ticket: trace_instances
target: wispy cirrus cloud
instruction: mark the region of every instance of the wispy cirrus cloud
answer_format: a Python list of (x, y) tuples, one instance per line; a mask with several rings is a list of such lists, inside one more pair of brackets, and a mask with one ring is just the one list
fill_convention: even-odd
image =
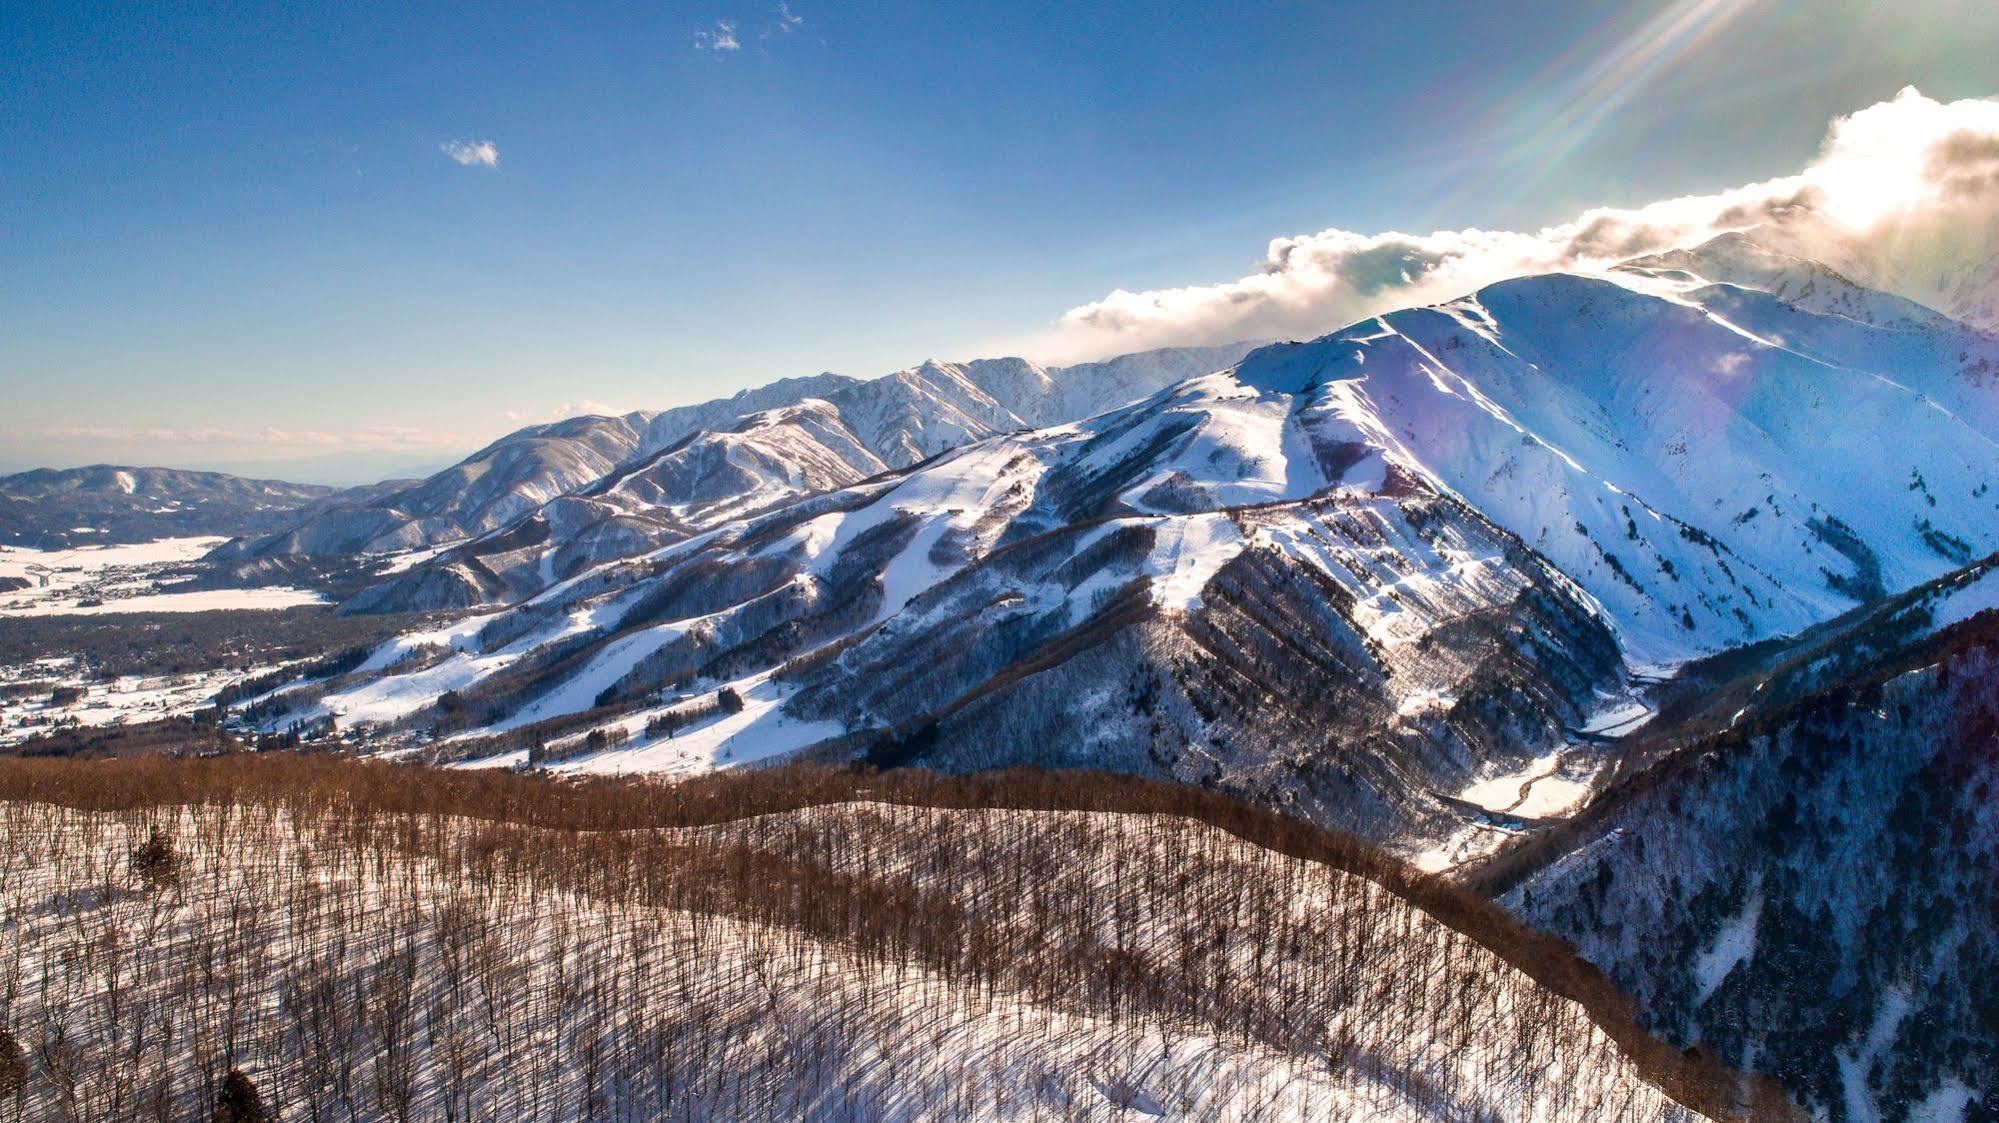
[(1314, 336), (1385, 311), (1457, 298), (1497, 280), (1528, 273), (1601, 268), (1636, 255), (1695, 245), (1725, 231), (1748, 230), (1775, 247), (1819, 260), (1855, 279), (1990, 327), (1999, 322), (1999, 140), (1999, 100), (1969, 99), (1943, 104), (1909, 87), (1896, 97), (1833, 121), (1820, 151), (1799, 173), (1704, 195), (1667, 199), (1634, 208), (1594, 208), (1565, 223), (1531, 231), (1464, 229), (1418, 234), (1331, 229), (1273, 240), (1255, 270), (1235, 280), (1143, 291), (1118, 290), (1069, 311), (1029, 350), (1054, 359), (1083, 358), (1160, 346), (1212, 343), (1245, 338)]
[(745, 37), (756, 45), (756, 53), (768, 54), (768, 44), (792, 35), (805, 23), (804, 17), (793, 10), (788, 0), (780, 0), (774, 7), (762, 10), (741, 21), (734, 18), (716, 20), (712, 27), (693, 32), (693, 46), (696, 50), (714, 53), (718, 60), (743, 49)]
[(699, 50), (717, 52), (732, 52), (740, 50), (741, 44), (736, 33), (736, 23), (731, 20), (718, 20), (712, 29), (699, 30), (694, 33), (694, 49)]
[(499, 161), (499, 151), (495, 143), (489, 140), (475, 140), (455, 139), (440, 143), (440, 150), (450, 159), (462, 166), (496, 168)]

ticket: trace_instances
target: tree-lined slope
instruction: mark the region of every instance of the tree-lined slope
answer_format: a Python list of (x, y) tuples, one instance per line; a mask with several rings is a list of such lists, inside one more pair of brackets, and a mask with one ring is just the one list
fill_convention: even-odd
[(1779, 1076), (1818, 1112), (1834, 1120), (1990, 1119), (1996, 1109), (1993, 1076), (1999, 1064), (1999, 828), (1990, 811), (1999, 789), (1999, 559), (1988, 560), (1798, 644), (1744, 677), (1749, 690), (1727, 693), (1736, 716), (1726, 729), (1692, 737), (1643, 772), (1605, 791), (1577, 821), (1500, 857), (1477, 875), (1530, 921), (1571, 941), (1638, 999), (1649, 1023), (1671, 1040), (1704, 1043), (1735, 1063)]
[[(233, 1069), (286, 1117), (383, 1119), (780, 1118), (1165, 1118), (1696, 1119), (1649, 1080), (1725, 1119), (1786, 1110), (1767, 1090), (1645, 1038), (1594, 975), (1481, 902), (1429, 886), (1355, 844), (1214, 801), (1088, 777), (1021, 777), (971, 784), (808, 772), (748, 777), (693, 793), (600, 786), (565, 795), (532, 781), (411, 784), (408, 770), (236, 760), (100, 765), (56, 778), (30, 764), (2, 768), (0, 906), (32, 942), (7, 944), (0, 972), (36, 985), (11, 988), (3, 1023), (22, 1051), (20, 1096), (43, 1118), (96, 1119), (199, 1115)], [(583, 813), (648, 829), (606, 832), (545, 829)], [(871, 793), (938, 807), (854, 802)]]

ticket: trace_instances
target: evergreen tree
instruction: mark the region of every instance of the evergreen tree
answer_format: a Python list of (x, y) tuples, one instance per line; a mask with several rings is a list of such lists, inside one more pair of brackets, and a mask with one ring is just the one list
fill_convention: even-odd
[(180, 882), (180, 859), (171, 836), (156, 826), (146, 841), (131, 853), (132, 872), (150, 889), (155, 890), (177, 886)]
[(27, 1077), (27, 1064), (25, 1054), (19, 1043), (5, 1027), (0, 1027), (0, 1101), (13, 1100), (16, 1104), (16, 1115), (18, 1118), (19, 1104), (25, 1092)]
[(275, 1117), (265, 1104), (255, 1086), (239, 1068), (232, 1068), (223, 1081), (217, 1096), (214, 1123), (274, 1123)]

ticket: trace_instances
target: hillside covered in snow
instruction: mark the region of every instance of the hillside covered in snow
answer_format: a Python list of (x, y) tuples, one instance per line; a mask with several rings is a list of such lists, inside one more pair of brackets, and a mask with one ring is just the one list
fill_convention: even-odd
[(1064, 368), (1009, 357), (958, 364), (933, 361), (868, 381), (832, 374), (782, 380), (722, 399), (661, 411), (575, 418), (512, 433), (442, 473), (361, 504), (320, 512), (283, 532), (233, 543), (217, 556), (231, 560), (306, 555), (377, 553), (466, 543), (410, 574), (394, 579), (356, 606), (369, 611), (449, 608), (519, 597), (580, 566), (634, 553), (805, 494), (858, 481), (994, 434), (1072, 420), (1133, 400), (1180, 379), (1225, 366), (1249, 348), (1238, 346), (1168, 349)]
[(0, 918), (22, 938), (0, 943), (0, 1091), (35, 1119), (193, 1118), (224, 1097), (290, 1118), (395, 1119), (1327, 1119), (1783, 1119), (1789, 1111), (1772, 1089), (1645, 1037), (1602, 978), (1484, 902), (1422, 881), (1363, 847), (1193, 793), (1111, 780), (1022, 776), (970, 783), (787, 770), (678, 790), (603, 784), (557, 791), (533, 780), (429, 776), (407, 769), (237, 757), (182, 763), (0, 764)]
[(1638, 1000), (1647, 1022), (1671, 1041), (1702, 1041), (1727, 1061), (1783, 1076), (1815, 1112), (1837, 1120), (1984, 1119), (1994, 1112), (1999, 1000), (1999, 824), (1991, 814), (1999, 773), (1999, 583), (1993, 558), (1760, 655), (1715, 693), (1726, 703), (1649, 735), (1664, 748), (1652, 764), (1604, 790), (1575, 821), (1498, 856), (1473, 879), (1537, 926), (1569, 940)]

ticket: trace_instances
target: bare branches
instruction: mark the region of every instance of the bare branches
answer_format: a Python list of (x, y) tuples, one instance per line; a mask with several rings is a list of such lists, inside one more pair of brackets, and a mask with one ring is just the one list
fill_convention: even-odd
[[(250, 1089), (270, 1113), (308, 1121), (785, 1118), (1096, 1118), (1115, 1108), (1153, 1105), (1185, 1117), (1686, 1117), (1640, 1078), (1625, 1047), (1549, 981), (1586, 994), (1586, 977), (1557, 962), (1522, 970), (1553, 950), (1512, 937), (1488, 906), (1424, 879), (1362, 844), (1197, 792), (1106, 777), (1022, 773), (976, 778), (786, 769), (684, 785), (554, 784), (517, 777), (434, 773), (286, 756), (45, 771), (0, 764), (0, 843), (22, 859), (0, 860), (0, 916), (22, 939), (0, 942), (0, 1022), (23, 1031), (24, 1101), (50, 1120), (189, 1118)], [(175, 856), (176, 893), (103, 892), (100, 884), (161, 839)]]

